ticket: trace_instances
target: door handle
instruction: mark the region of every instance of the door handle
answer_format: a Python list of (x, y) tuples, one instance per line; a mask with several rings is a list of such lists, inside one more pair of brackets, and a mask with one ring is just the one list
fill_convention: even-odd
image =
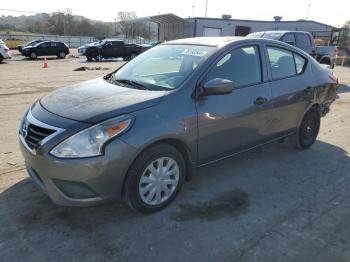
[(262, 97), (258, 97), (254, 102), (255, 105), (261, 105), (267, 102), (269, 100), (266, 98)]

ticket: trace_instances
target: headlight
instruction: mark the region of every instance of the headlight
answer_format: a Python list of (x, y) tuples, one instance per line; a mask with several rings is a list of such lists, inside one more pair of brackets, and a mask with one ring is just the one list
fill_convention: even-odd
[(76, 158), (96, 156), (101, 155), (103, 151), (103, 147), (107, 141), (127, 131), (131, 127), (134, 117), (130, 115), (124, 115), (108, 120), (83, 130), (76, 134), (68, 138), (62, 142), (52, 149), (50, 153), (55, 156), (59, 158)]

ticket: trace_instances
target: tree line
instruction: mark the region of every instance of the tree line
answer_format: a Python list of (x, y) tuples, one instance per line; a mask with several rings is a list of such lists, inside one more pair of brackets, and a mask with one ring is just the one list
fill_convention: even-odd
[(0, 16), (0, 31), (15, 31), (33, 33), (44, 34), (80, 36), (93, 36), (97, 38), (102, 38), (121, 35), (132, 37), (140, 36), (146, 38), (150, 38), (149, 26), (145, 24), (132, 24), (127, 21), (137, 18), (136, 12), (118, 12), (116, 20), (112, 22), (104, 22), (91, 20), (81, 16), (74, 15), (71, 9), (66, 9), (54, 12), (50, 14), (40, 14), (28, 16), (22, 16), (18, 17), (10, 16)]

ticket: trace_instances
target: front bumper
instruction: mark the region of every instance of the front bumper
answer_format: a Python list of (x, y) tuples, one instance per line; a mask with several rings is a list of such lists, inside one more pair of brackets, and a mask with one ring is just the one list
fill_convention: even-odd
[(136, 149), (117, 138), (105, 146), (105, 153), (103, 156), (75, 159), (59, 159), (49, 154), (52, 146), (60, 142), (56, 137), (53, 137), (34, 152), (30, 151), (21, 138), (20, 145), (21, 151), (25, 159), (26, 166), (28, 173), (35, 183), (43, 192), (47, 194), (54, 203), (67, 206), (92, 206), (108, 200), (116, 199), (121, 197), (124, 179), (130, 165), (137, 154)]

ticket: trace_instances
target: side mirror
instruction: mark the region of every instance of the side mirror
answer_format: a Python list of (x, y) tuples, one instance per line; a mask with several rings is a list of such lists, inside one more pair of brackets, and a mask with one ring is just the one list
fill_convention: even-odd
[(220, 78), (216, 78), (211, 80), (210, 80), (204, 84), (203, 89), (202, 95), (206, 96), (209, 95), (221, 95), (228, 94), (232, 93), (234, 87), (234, 83), (232, 81), (225, 79)]

